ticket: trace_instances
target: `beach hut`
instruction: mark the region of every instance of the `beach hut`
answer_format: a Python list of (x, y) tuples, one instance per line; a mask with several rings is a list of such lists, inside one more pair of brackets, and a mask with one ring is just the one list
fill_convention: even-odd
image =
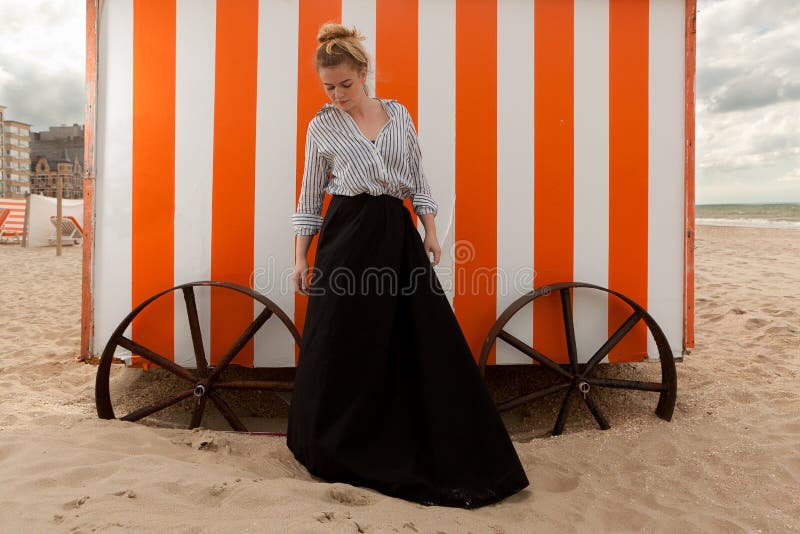
[[(436, 221), (444, 256), (436, 270), (479, 365), (543, 365), (560, 378), (561, 384), (503, 404), (504, 408), (549, 394), (582, 395), (602, 428), (608, 426), (590, 391), (594, 387), (622, 387), (656, 392), (659, 416), (669, 420), (675, 400), (674, 364), (693, 344), (694, 0), (87, 0), (87, 104), (82, 356), (101, 358), (98, 376), (98, 410), (101, 417), (115, 417), (107, 382), (112, 358), (134, 366), (163, 366), (188, 383), (186, 390), (124, 416), (136, 420), (187, 398), (197, 401), (190, 426), (199, 425), (206, 399), (213, 401), (236, 430), (244, 427), (220, 394), (225, 389), (291, 390), (291, 382), (224, 381), (220, 372), (230, 362), (247, 367), (294, 367), (307, 303), (290, 288), (294, 238), (290, 222), (300, 189), (305, 126), (326, 100), (312, 65), (316, 31), (326, 20), (355, 25), (364, 33), (376, 67), (370, 78), (372, 94), (401, 101), (409, 110), (418, 129), (427, 176), (440, 207)], [(663, 379), (656, 383), (592, 378), (587, 370), (602, 362), (635, 362), (660, 361)]]

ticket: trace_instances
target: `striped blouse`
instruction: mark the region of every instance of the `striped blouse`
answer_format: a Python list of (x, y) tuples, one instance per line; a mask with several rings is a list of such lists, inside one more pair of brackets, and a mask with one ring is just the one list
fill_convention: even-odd
[(291, 217), (296, 235), (315, 235), (323, 224), (322, 209), (324, 193), (352, 196), (365, 193), (375, 196), (386, 194), (402, 199), (411, 196), (415, 214), (437, 214), (438, 208), (422, 169), (420, 148), (411, 116), (405, 107), (395, 100), (377, 98), (390, 118), (373, 143), (366, 137), (349, 114), (329, 103), (324, 105), (309, 123), (306, 136), (304, 172), (297, 210)]

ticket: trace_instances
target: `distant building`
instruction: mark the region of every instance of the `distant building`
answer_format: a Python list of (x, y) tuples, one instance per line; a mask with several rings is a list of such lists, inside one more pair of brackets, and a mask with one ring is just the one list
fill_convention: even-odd
[(30, 125), (22, 122), (6, 119), (6, 107), (0, 105), (0, 176), (2, 177), (0, 191), (0, 196), (5, 198), (22, 197), (30, 192), (31, 161), (30, 156), (31, 148)]
[(84, 125), (73, 124), (72, 126), (52, 126), (46, 131), (32, 133), (31, 140), (31, 160), (35, 163), (39, 157), (45, 157), (50, 162), (65, 159), (65, 149), (67, 153), (67, 160), (71, 162), (77, 158), (83, 168), (84, 146)]
[(31, 193), (52, 197), (57, 197), (57, 182), (59, 175), (62, 179), (62, 198), (78, 199), (82, 198), (82, 166), (75, 156), (71, 162), (66, 148), (61, 158), (52, 161), (43, 156), (35, 157), (31, 178)]
[(33, 139), (37, 141), (44, 141), (65, 140), (78, 139), (83, 140), (84, 136), (84, 126), (76, 123), (70, 126), (63, 125), (59, 126), (53, 126), (49, 127), (48, 131), (38, 132), (34, 132)]
[(32, 171), (31, 180), (31, 192), (52, 197), (56, 197), (57, 177), (62, 176), (62, 198), (82, 198), (82, 176), (84, 149), (84, 125), (74, 124), (70, 126), (52, 126), (46, 131), (32, 133), (31, 146)]

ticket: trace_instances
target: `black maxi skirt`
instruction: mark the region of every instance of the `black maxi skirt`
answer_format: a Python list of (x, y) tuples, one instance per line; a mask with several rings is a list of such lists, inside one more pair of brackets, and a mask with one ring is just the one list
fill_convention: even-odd
[(409, 213), (400, 199), (389, 195), (372, 196), (366, 193), (354, 196), (333, 195), (320, 233), (288, 422), (287, 446), (312, 475), (329, 482), (340, 482), (371, 488), (385, 494), (424, 504), (473, 508), (496, 502), (528, 486), (529, 481), (487, 389)]

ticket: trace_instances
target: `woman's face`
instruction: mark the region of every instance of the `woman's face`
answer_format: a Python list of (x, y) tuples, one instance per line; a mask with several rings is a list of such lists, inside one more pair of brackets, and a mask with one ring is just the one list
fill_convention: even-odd
[(344, 62), (334, 67), (320, 67), (317, 72), (326, 92), (333, 104), (343, 111), (347, 111), (360, 104), (362, 98), (366, 97), (366, 93), (364, 89), (364, 85), (366, 78), (366, 73), (364, 69), (359, 72), (348, 62)]

